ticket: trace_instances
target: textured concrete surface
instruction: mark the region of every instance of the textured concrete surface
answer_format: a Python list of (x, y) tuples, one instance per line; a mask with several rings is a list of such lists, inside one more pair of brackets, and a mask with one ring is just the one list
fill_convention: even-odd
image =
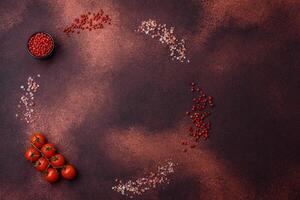
[[(178, 0), (129, 0), (111, 1), (89, 0), (85, 1), (73, 0), (32, 1), (0, 0), (0, 96), (0, 134), (0, 200), (32, 200), (127, 199), (111, 190), (115, 178), (128, 179), (142, 176), (168, 157), (180, 164), (170, 184), (149, 192), (138, 199), (188, 200), (209, 199), (300, 199), (299, 119), (300, 9), (299, 1), (227, 0), (202, 1)], [(24, 160), (23, 155), (29, 135), (36, 130), (42, 131), (78, 169), (80, 175), (75, 182), (62, 181), (55, 185), (50, 185), (42, 180), (39, 174)], [(207, 93), (215, 97), (216, 103), (211, 119), (213, 132), (209, 141), (200, 143), (195, 150), (183, 154), (179, 141), (186, 133), (188, 122), (184, 115), (189, 106), (188, 84), (193, 80), (200, 84)], [(186, 39), (190, 64), (183, 64), (171, 61), (165, 48), (156, 41), (134, 32), (141, 21), (150, 18), (174, 27), (177, 35)], [(113, 24), (100, 31), (85, 32), (67, 39), (62, 29), (81, 13), (102, 9), (111, 16)], [(29, 125), (15, 118), (19, 98), (21, 94), (19, 87), (24, 84), (28, 76), (41, 73), (40, 88), (36, 96), (36, 121)], [(44, 30), (54, 35), (58, 46), (55, 54), (51, 59), (43, 61), (33, 60), (24, 49), (28, 36), (38, 30)]]

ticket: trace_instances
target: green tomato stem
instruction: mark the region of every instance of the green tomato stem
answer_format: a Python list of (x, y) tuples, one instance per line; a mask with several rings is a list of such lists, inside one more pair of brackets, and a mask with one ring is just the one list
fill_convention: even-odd
[(39, 152), (43, 158), (44, 158), (48, 161), (48, 165), (46, 169), (46, 170), (43, 171), (47, 171), (50, 167), (51, 165), (51, 167), (56, 169), (57, 168), (61, 168), (59, 167), (55, 167), (51, 164), (49, 159), (44, 155), (40, 149), (36, 147), (32, 142), (31, 144), (38, 152), (39, 150)]

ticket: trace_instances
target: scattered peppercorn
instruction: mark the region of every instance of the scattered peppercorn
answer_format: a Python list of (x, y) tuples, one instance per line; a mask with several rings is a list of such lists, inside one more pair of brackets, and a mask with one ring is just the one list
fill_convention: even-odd
[(28, 49), (31, 55), (41, 58), (50, 55), (54, 48), (54, 41), (52, 37), (49, 34), (40, 32), (39, 33), (35, 33), (35, 34), (31, 36), (28, 42)]
[(101, 9), (99, 12), (95, 13), (88, 12), (87, 14), (81, 14), (79, 18), (75, 18), (73, 22), (65, 28), (63, 32), (64, 32), (69, 38), (71, 33), (75, 33), (80, 34), (80, 31), (85, 30), (89, 30), (89, 31), (98, 29), (102, 29), (104, 28), (104, 24), (111, 24), (111, 17), (110, 19), (109, 15), (105, 15), (103, 10)]
[[(192, 81), (190, 90), (193, 94), (192, 103), (191, 109), (185, 113), (189, 118), (192, 122), (192, 125), (188, 128), (189, 136), (193, 138), (194, 140), (189, 144), (186, 140), (180, 142), (184, 146), (190, 145), (190, 149), (191, 148), (195, 148), (196, 147), (196, 143), (200, 140), (200, 138), (208, 139), (210, 130), (211, 130), (211, 124), (210, 122), (206, 122), (205, 120), (211, 113), (208, 111), (206, 111), (207, 107), (212, 107), (214, 106), (213, 97), (206, 94), (193, 82)], [(187, 148), (183, 148), (183, 152), (187, 152)]]

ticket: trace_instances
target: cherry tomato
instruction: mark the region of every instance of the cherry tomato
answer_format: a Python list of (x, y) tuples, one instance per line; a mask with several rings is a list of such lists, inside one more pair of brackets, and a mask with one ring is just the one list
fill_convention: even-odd
[(48, 160), (46, 158), (42, 157), (40, 158), (35, 162), (34, 167), (39, 171), (45, 171), (47, 168), (49, 164)]
[(53, 168), (49, 168), (44, 174), (44, 179), (49, 182), (52, 183), (56, 182), (59, 178), (59, 174), (57, 170)]
[(40, 133), (35, 133), (31, 138), (31, 143), (35, 145), (37, 148), (41, 148), (46, 142), (46, 139), (44, 135)]
[(50, 161), (54, 168), (55, 167), (60, 167), (64, 165), (65, 161), (64, 157), (60, 154), (57, 154), (55, 155), (50, 158)]
[(27, 149), (24, 155), (26, 159), (27, 160), (33, 162), (37, 161), (40, 156), (40, 155), (39, 151), (34, 148), (35, 147), (31, 147)]
[(41, 152), (46, 156), (44, 157), (49, 158), (55, 155), (56, 151), (56, 150), (53, 144), (48, 143), (44, 145), (43, 145), (41, 149)]
[(74, 179), (76, 175), (76, 171), (74, 167), (72, 165), (68, 164), (69, 165), (64, 166), (62, 170), (61, 169), (61, 174), (63, 177), (64, 178), (68, 180), (70, 180)]

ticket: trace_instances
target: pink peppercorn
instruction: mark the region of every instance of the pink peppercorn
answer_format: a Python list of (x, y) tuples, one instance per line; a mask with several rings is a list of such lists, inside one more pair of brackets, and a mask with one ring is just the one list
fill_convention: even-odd
[(40, 58), (45, 57), (51, 54), (54, 48), (54, 41), (52, 37), (48, 34), (40, 32), (39, 33), (35, 33), (35, 34), (31, 36), (28, 42), (27, 46), (30, 53), (32, 56)]

